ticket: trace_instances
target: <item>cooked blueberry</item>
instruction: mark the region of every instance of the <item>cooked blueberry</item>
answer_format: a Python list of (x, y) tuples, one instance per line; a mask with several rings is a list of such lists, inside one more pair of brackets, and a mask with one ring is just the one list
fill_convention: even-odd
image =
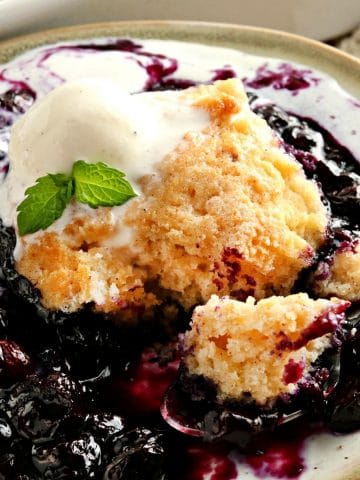
[(9, 380), (15, 380), (24, 377), (29, 373), (32, 368), (31, 361), (27, 354), (21, 349), (21, 347), (14, 342), (9, 340), (0, 340), (0, 381)]
[(15, 268), (14, 251), (16, 243), (16, 236), (13, 228), (5, 226), (0, 218), (0, 270), (6, 279), (7, 284), (16, 295), (16, 296), (29, 304), (41, 305), (39, 303), (40, 296), (38, 291), (31, 283), (31, 282), (17, 272)]
[(329, 404), (328, 425), (332, 431), (342, 433), (350, 432), (360, 428), (360, 397), (359, 382), (356, 380), (348, 378), (346, 384), (341, 385), (334, 399)]
[(340, 372), (340, 377), (338, 386), (329, 397), (326, 410), (326, 421), (331, 430), (341, 433), (350, 432), (360, 428), (360, 383), (359, 379), (360, 369), (360, 311), (359, 306), (354, 305), (350, 310), (347, 316), (347, 321), (344, 328), (347, 330), (346, 341), (341, 351)]
[(38, 353), (37, 359), (41, 364), (43, 371), (48, 372), (53, 371), (58, 372), (62, 371), (63, 372), (68, 372), (68, 367), (60, 351), (53, 347), (48, 347), (50, 348), (45, 348)]
[(268, 104), (259, 107), (254, 110), (260, 116), (265, 119), (270, 126), (275, 130), (281, 132), (283, 128), (287, 127), (290, 123), (290, 119), (287, 113), (278, 107), (272, 104)]
[(10, 478), (14, 475), (15, 467), (15, 455), (12, 453), (6, 453), (1, 455), (0, 456), (0, 480), (6, 480)]
[(6, 418), (0, 418), (0, 446), (4, 449), (3, 447), (11, 442), (13, 435), (12, 429), (9, 422)]
[(148, 90), (151, 91), (155, 91), (180, 90), (188, 88), (195, 85), (195, 83), (189, 80), (168, 79), (166, 80), (162, 80), (159, 82), (153, 83)]
[(123, 418), (117, 415), (110, 413), (99, 413), (97, 414), (91, 415), (87, 418), (86, 423), (86, 428), (89, 429), (96, 439), (98, 441), (104, 443), (110, 439), (114, 435), (123, 432), (125, 426), (125, 422)]
[(69, 440), (64, 440), (57, 443), (52, 442), (33, 447), (32, 454), (33, 463), (44, 479), (51, 480), (59, 480), (86, 479), (95, 478), (97, 472), (101, 463), (101, 451), (100, 447), (92, 435), (83, 433), (77, 438)]
[(6, 445), (0, 441), (0, 480), (10, 480), (21, 478), (16, 475), (26, 474), (30, 474), (33, 470), (31, 463), (31, 459), (30, 455), (31, 451), (31, 446), (27, 440), (17, 438), (13, 438), (13, 433), (10, 438), (7, 439), (7, 443)]
[(82, 379), (88, 379), (97, 377), (104, 369), (109, 366), (108, 356), (106, 350), (106, 346), (107, 334), (101, 321), (93, 317), (76, 320), (71, 318), (65, 320), (63, 324), (58, 327), (58, 334), (65, 357), (71, 368), (72, 374)]
[(7, 319), (6, 312), (4, 309), (0, 308), (0, 338), (5, 338), (7, 334), (8, 321)]
[(332, 203), (333, 211), (337, 214), (349, 218), (350, 221), (356, 225), (359, 225), (360, 197), (359, 189), (360, 181), (355, 181), (349, 177), (346, 178), (349, 180), (347, 185), (341, 187), (341, 182), (338, 178), (338, 184), (336, 189), (328, 193), (328, 197)]
[(315, 134), (305, 127), (297, 125), (295, 126), (290, 126), (285, 128), (282, 133), (282, 136), (285, 142), (286, 142), (298, 149), (309, 152), (318, 144), (315, 138)]
[(123, 326), (119, 327), (109, 321), (104, 329), (104, 318), (85, 310), (75, 317), (71, 316), (65, 318), (60, 322), (56, 323), (58, 337), (65, 358), (71, 369), (71, 374), (89, 384), (97, 384), (116, 372), (123, 373), (127, 368), (132, 358), (136, 357), (142, 346), (143, 339), (146, 335), (146, 329), (143, 333), (132, 327)]
[(68, 419), (76, 405), (79, 394), (79, 388), (76, 383), (64, 374), (60, 373), (54, 373), (40, 379), (35, 376), (31, 376), (25, 381), (15, 386), (12, 391), (8, 403), (9, 412), (14, 425), (19, 434), (34, 441), (39, 440), (50, 439), (62, 423)]
[(111, 462), (106, 468), (103, 480), (123, 480), (127, 479), (138, 480), (165, 480), (166, 476), (164, 469), (165, 456), (164, 439), (164, 434), (144, 428), (137, 428), (129, 432), (119, 435), (115, 435), (112, 441), (113, 451), (115, 455)]
[(32, 90), (23, 88), (25, 89), (14, 90), (10, 90), (0, 95), (0, 108), (15, 113), (24, 113), (31, 106), (35, 99), (36, 95)]

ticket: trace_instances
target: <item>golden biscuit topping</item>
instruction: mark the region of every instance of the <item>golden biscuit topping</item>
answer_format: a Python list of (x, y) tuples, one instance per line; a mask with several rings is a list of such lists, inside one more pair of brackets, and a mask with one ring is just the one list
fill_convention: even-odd
[(218, 395), (220, 399), (228, 398), (241, 400), (243, 393), (249, 393), (260, 404), (270, 402), (280, 395), (296, 392), (298, 382), (304, 379), (311, 368), (312, 364), (330, 344), (330, 335), (344, 318), (343, 313), (349, 303), (335, 298), (328, 300), (312, 300), (306, 294), (301, 293), (285, 297), (272, 297), (255, 302), (254, 298), (248, 298), (245, 303), (227, 298), (220, 298), (214, 295), (206, 305), (197, 307), (193, 314), (191, 328), (185, 335), (185, 362), (190, 374), (202, 375), (212, 380), (218, 388)]

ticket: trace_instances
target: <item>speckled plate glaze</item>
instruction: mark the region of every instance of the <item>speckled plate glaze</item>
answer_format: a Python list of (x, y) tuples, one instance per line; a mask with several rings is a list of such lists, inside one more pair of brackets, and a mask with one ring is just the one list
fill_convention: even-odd
[[(125, 22), (87, 25), (47, 31), (32, 35), (15, 38), (0, 44), (0, 64), (8, 61), (19, 53), (38, 46), (59, 41), (108, 36), (126, 36), (136, 38), (150, 38), (176, 40), (228, 47), (263, 56), (275, 57), (300, 63), (324, 72), (335, 78), (342, 87), (354, 96), (360, 99), (360, 61), (331, 47), (294, 35), (264, 29), (232, 25), (191, 22), (142, 22)], [(318, 433), (307, 437), (302, 453), (307, 468), (298, 478), (302, 480), (360, 480), (360, 432), (340, 436)], [(238, 467), (238, 480), (259, 478), (249, 467), (241, 463), (235, 452), (234, 454)], [(263, 473), (259, 472), (260, 478), (272, 478)], [(211, 473), (205, 479), (209, 480), (214, 478)]]

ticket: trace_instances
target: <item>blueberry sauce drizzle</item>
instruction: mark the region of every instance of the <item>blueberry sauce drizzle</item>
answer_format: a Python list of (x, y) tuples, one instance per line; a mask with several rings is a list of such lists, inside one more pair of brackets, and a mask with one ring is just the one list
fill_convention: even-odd
[(223, 68), (214, 70), (214, 75), (211, 80), (213, 82), (220, 80), (225, 80), (236, 77), (236, 72), (229, 66), (224, 66)]
[(180, 472), (173, 471), (171, 478), (175, 480), (181, 479), (194, 480), (202, 480), (206, 478), (213, 480), (236, 480), (238, 477), (235, 462), (229, 457), (230, 449), (223, 445), (209, 445), (193, 442), (189, 442), (182, 451), (176, 462), (177, 468), (180, 468)]
[[(13, 233), (1, 226), (0, 245), (8, 274), (8, 283), (24, 300), (13, 294), (5, 283), (0, 279), (0, 478), (24, 480), (89, 478), (109, 480), (131, 479), (164, 480), (234, 480), (238, 477), (231, 444), (208, 444), (182, 436), (168, 427), (159, 416), (159, 407), (163, 393), (176, 377), (178, 363), (177, 334), (185, 329), (186, 322), (162, 332), (150, 325), (141, 335), (138, 330), (116, 327), (110, 323), (104, 329), (104, 320), (86, 310), (77, 316), (53, 315), (35, 307), (39, 297), (23, 278), (16, 274), (10, 259), (14, 245)], [(269, 123), (283, 141), (284, 148), (302, 164), (307, 175), (322, 185), (325, 200), (331, 213), (328, 240), (318, 254), (319, 275), (326, 275), (336, 252), (354, 249), (359, 231), (359, 166), (352, 154), (332, 137), (330, 133), (311, 120), (287, 113), (269, 102), (259, 107), (255, 93), (248, 93), (253, 109)], [(360, 341), (360, 312), (354, 307), (347, 321), (347, 339), (340, 357), (338, 350), (330, 363), (336, 366), (336, 380), (331, 383), (335, 393), (324, 403), (327, 424), (335, 431), (344, 432), (360, 427)], [(237, 460), (248, 465), (252, 472), (260, 478), (270, 475), (274, 478), (299, 478), (306, 467), (303, 454), (304, 441), (313, 429), (303, 430), (296, 424), (278, 428), (277, 433), (257, 437), (248, 454), (240, 456)], [(120, 39), (101, 44), (72, 44), (48, 48), (41, 56), (37, 66), (49, 77), (48, 90), (62, 83), (63, 79), (48, 68), (46, 61), (61, 49), (80, 52), (122, 51), (137, 55), (128, 57), (148, 73), (144, 89), (150, 91), (186, 88), (196, 84), (191, 78), (172, 78), (178, 67), (177, 59), (145, 51), (139, 43)], [(26, 82), (9, 78), (6, 69), (0, 72), (0, 80), (8, 85), (8, 90), (0, 95), (0, 174), (8, 169), (7, 150), (11, 124), (35, 102), (36, 94)], [(293, 95), (320, 82), (309, 70), (296, 69), (284, 63), (277, 72), (264, 65), (258, 69), (254, 79), (245, 79), (246, 86), (255, 90), (266, 87), (290, 91)], [(237, 74), (229, 65), (213, 70), (210, 81), (231, 78)], [(290, 381), (300, 375), (301, 365), (290, 364), (285, 373)], [(308, 291), (307, 278), (313, 267), (302, 275), (296, 288), (301, 291)], [(234, 272), (233, 252), (228, 252), (230, 273)], [(324, 369), (324, 382), (330, 374), (328, 369)], [(319, 322), (328, 329), (331, 322)]]
[(319, 427), (315, 426), (304, 428), (300, 421), (291, 425), (285, 426), (272, 434), (270, 440), (269, 436), (265, 435), (257, 439), (257, 447), (262, 452), (261, 455), (246, 455), (246, 461), (251, 467), (258, 478), (274, 478), (279, 479), (283, 478), (294, 479), (298, 479), (306, 469), (306, 466), (303, 451), (306, 438), (311, 434), (317, 431)]
[(297, 339), (293, 341), (286, 336), (282, 335), (280, 340), (276, 346), (277, 350), (281, 351), (286, 350), (297, 350), (303, 347), (310, 341), (316, 338), (322, 337), (324, 335), (335, 332), (339, 325), (344, 322), (345, 318), (344, 311), (350, 306), (350, 302), (343, 301), (339, 304), (331, 307), (326, 311), (314, 319), (314, 320), (307, 328), (302, 331)]
[(314, 85), (318, 85), (321, 79), (316, 77), (312, 71), (307, 69), (298, 69), (287, 63), (280, 64), (277, 71), (271, 70), (266, 62), (265, 64), (259, 67), (256, 72), (255, 78), (251, 79), (244, 79), (245, 86), (255, 89), (261, 89), (265, 87), (271, 87), (276, 90), (286, 89), (292, 92), (292, 95), (297, 95), (300, 90), (306, 89)]

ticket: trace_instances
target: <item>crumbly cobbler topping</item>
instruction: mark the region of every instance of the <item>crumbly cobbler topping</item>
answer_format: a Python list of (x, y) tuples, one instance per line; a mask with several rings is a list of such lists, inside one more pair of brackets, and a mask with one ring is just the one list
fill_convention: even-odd
[(328, 263), (322, 263), (312, 276), (310, 283), (316, 295), (323, 297), (335, 296), (353, 301), (360, 301), (360, 245), (358, 241), (354, 245), (344, 249), (340, 249)]
[[(145, 311), (166, 296), (174, 299), (187, 308), (207, 301), (212, 294), (229, 294), (241, 300), (250, 295), (260, 298), (273, 294), (288, 294), (301, 270), (312, 263), (315, 251), (323, 241), (327, 223), (327, 215), (315, 183), (306, 179), (302, 167), (282, 150), (267, 123), (252, 113), (240, 81), (233, 79), (184, 91), (184, 98), (191, 98), (195, 106), (209, 111), (211, 119), (209, 127), (199, 132), (189, 132), (177, 148), (159, 163), (156, 175), (144, 177), (142, 183), (143, 194), (137, 199), (130, 201), (123, 222), (134, 231), (130, 245), (120, 249), (103, 245), (102, 240), (112, 238), (114, 226), (106, 220), (107, 209), (99, 209), (94, 219), (75, 219), (62, 233), (41, 234), (35, 243), (27, 244), (17, 267), (41, 291), (44, 305), (48, 308), (75, 311), (83, 304), (94, 301), (98, 310), (117, 311), (123, 302), (138, 303), (142, 294)], [(145, 293), (144, 284), (150, 284), (150, 293)]]
[(206, 305), (197, 307), (192, 317), (191, 330), (186, 333), (184, 342), (185, 354), (185, 362), (190, 374), (201, 375), (211, 379), (217, 386), (219, 399), (227, 398), (241, 400), (244, 393), (248, 393), (260, 404), (270, 402), (280, 395), (295, 393), (299, 382), (304, 380), (309, 373), (313, 363), (330, 345), (330, 333), (334, 331), (337, 325), (344, 317), (341, 315), (349, 303), (335, 298), (328, 300), (323, 299), (313, 300), (303, 293), (283, 297), (272, 297), (255, 302), (255, 298), (248, 298), (246, 302), (239, 302), (232, 299), (213, 296)]

